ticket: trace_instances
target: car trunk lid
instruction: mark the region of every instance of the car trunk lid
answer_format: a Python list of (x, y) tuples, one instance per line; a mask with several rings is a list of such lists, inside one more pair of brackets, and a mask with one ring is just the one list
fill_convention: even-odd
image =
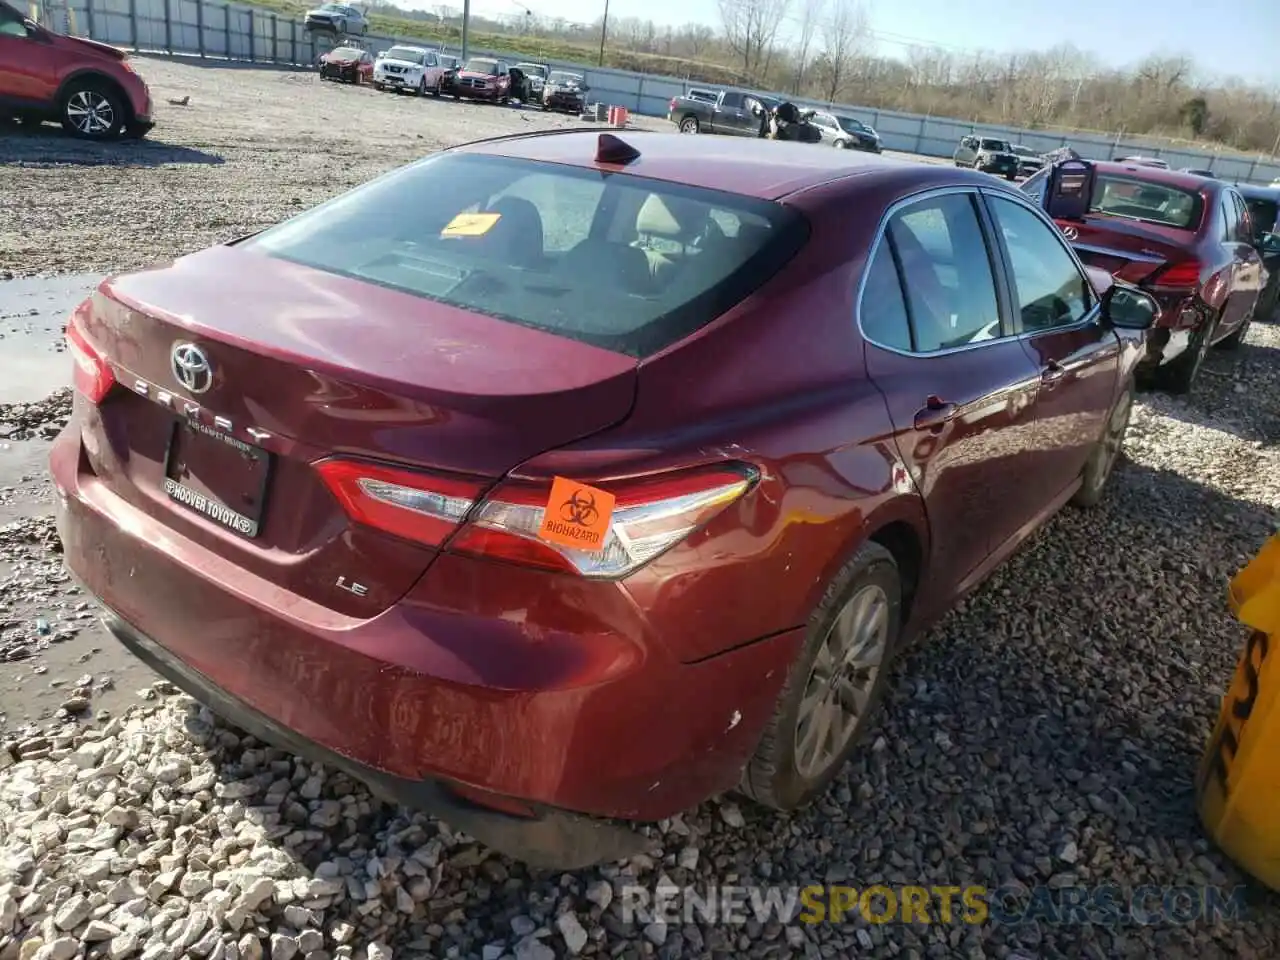
[[(167, 267), (104, 282), (84, 329), (89, 342), (107, 358), (124, 389), (109, 395), (97, 410), (113, 464), (104, 478), (115, 492), (190, 537), (276, 584), (350, 614), (374, 614), (402, 596), (435, 556), (430, 548), (352, 523), (312, 464), (333, 455), (493, 481), (530, 457), (604, 429), (626, 418), (634, 399), (637, 366), (632, 358), (537, 330), (227, 246), (188, 256)], [(207, 361), (207, 382), (180, 379), (191, 356), (174, 353), (186, 344)], [(248, 535), (235, 518), (207, 512), (209, 501), (259, 523), (256, 535)], [(203, 505), (173, 488), (174, 484), (208, 498)], [(353, 594), (339, 579), (364, 588)]]
[(1157, 272), (1168, 264), (1191, 258), (1186, 248), (1194, 235), (1190, 231), (1133, 221), (1113, 216), (1090, 213), (1081, 220), (1057, 220), (1083, 262), (1104, 269), (1116, 276), (1135, 284), (1149, 282)]

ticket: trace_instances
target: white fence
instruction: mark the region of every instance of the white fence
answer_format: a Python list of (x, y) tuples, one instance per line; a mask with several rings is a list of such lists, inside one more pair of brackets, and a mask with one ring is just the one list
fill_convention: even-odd
[[(102, 41), (139, 50), (292, 65), (312, 66), (329, 43), (304, 30), (302, 21), (255, 8), (206, 0), (70, 0), (71, 21), (76, 32)], [(961, 137), (971, 133), (1001, 137), (1042, 152), (1069, 144), (1086, 158), (1103, 159), (1136, 154), (1161, 157), (1173, 168), (1190, 167), (1208, 169), (1225, 179), (1266, 184), (1280, 177), (1280, 162), (1277, 158), (1171, 147), (1167, 142), (1143, 137), (1116, 137), (1071, 131), (1027, 130), (881, 110), (852, 105), (830, 105), (797, 99), (801, 106), (818, 107), (855, 117), (875, 127), (887, 149), (949, 158)], [(681, 79), (566, 63), (550, 63), (552, 67), (583, 72), (595, 100), (626, 107), (639, 115), (664, 116), (671, 97), (683, 95), (692, 84)], [(399, 38), (371, 35), (362, 39), (375, 52), (390, 46)], [(530, 58), (505, 51), (476, 49), (472, 53), (497, 55), (517, 60)]]

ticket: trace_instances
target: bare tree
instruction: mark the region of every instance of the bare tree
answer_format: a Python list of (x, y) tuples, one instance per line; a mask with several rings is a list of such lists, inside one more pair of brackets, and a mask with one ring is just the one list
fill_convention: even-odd
[(743, 73), (752, 78), (763, 79), (762, 74), (771, 61), (779, 28), (787, 13), (790, 0), (719, 0), (719, 10), (727, 46), (741, 63)]
[(865, 50), (870, 34), (869, 22), (865, 8), (860, 0), (834, 0), (827, 17), (821, 26), (821, 51), (820, 56), (822, 92), (826, 101), (835, 102), (845, 87), (858, 59)]
[(827, 0), (802, 0), (798, 41), (798, 45), (795, 51), (796, 68), (793, 92), (799, 94), (803, 92), (805, 86), (806, 74), (810, 66), (810, 55), (815, 33), (823, 17)]

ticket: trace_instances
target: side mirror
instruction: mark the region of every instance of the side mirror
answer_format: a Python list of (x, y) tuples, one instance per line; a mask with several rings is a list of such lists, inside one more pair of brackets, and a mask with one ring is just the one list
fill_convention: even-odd
[(1160, 306), (1153, 296), (1129, 284), (1115, 283), (1103, 295), (1101, 301), (1102, 314), (1106, 323), (1115, 328), (1131, 330), (1146, 330), (1153, 326), (1160, 312)]
[(1073, 159), (1055, 163), (1050, 172), (1043, 200), (1045, 210), (1054, 219), (1078, 220), (1083, 218), (1088, 211), (1093, 194), (1096, 172), (1094, 165), (1088, 161)]
[(23, 25), (26, 31), (28, 38), (40, 42), (47, 42), (48, 38), (48, 33), (44, 28), (34, 21), (28, 19), (23, 21)]

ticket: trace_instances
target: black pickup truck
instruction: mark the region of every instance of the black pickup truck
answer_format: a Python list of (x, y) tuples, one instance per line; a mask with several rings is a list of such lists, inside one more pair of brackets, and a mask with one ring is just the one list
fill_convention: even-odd
[(748, 94), (732, 91), (721, 91), (714, 103), (692, 97), (675, 97), (669, 103), (668, 120), (676, 124), (681, 133), (693, 134), (697, 133), (755, 137), (761, 136), (763, 128), (767, 131), (767, 112), (780, 104), (776, 99), (758, 94)]

